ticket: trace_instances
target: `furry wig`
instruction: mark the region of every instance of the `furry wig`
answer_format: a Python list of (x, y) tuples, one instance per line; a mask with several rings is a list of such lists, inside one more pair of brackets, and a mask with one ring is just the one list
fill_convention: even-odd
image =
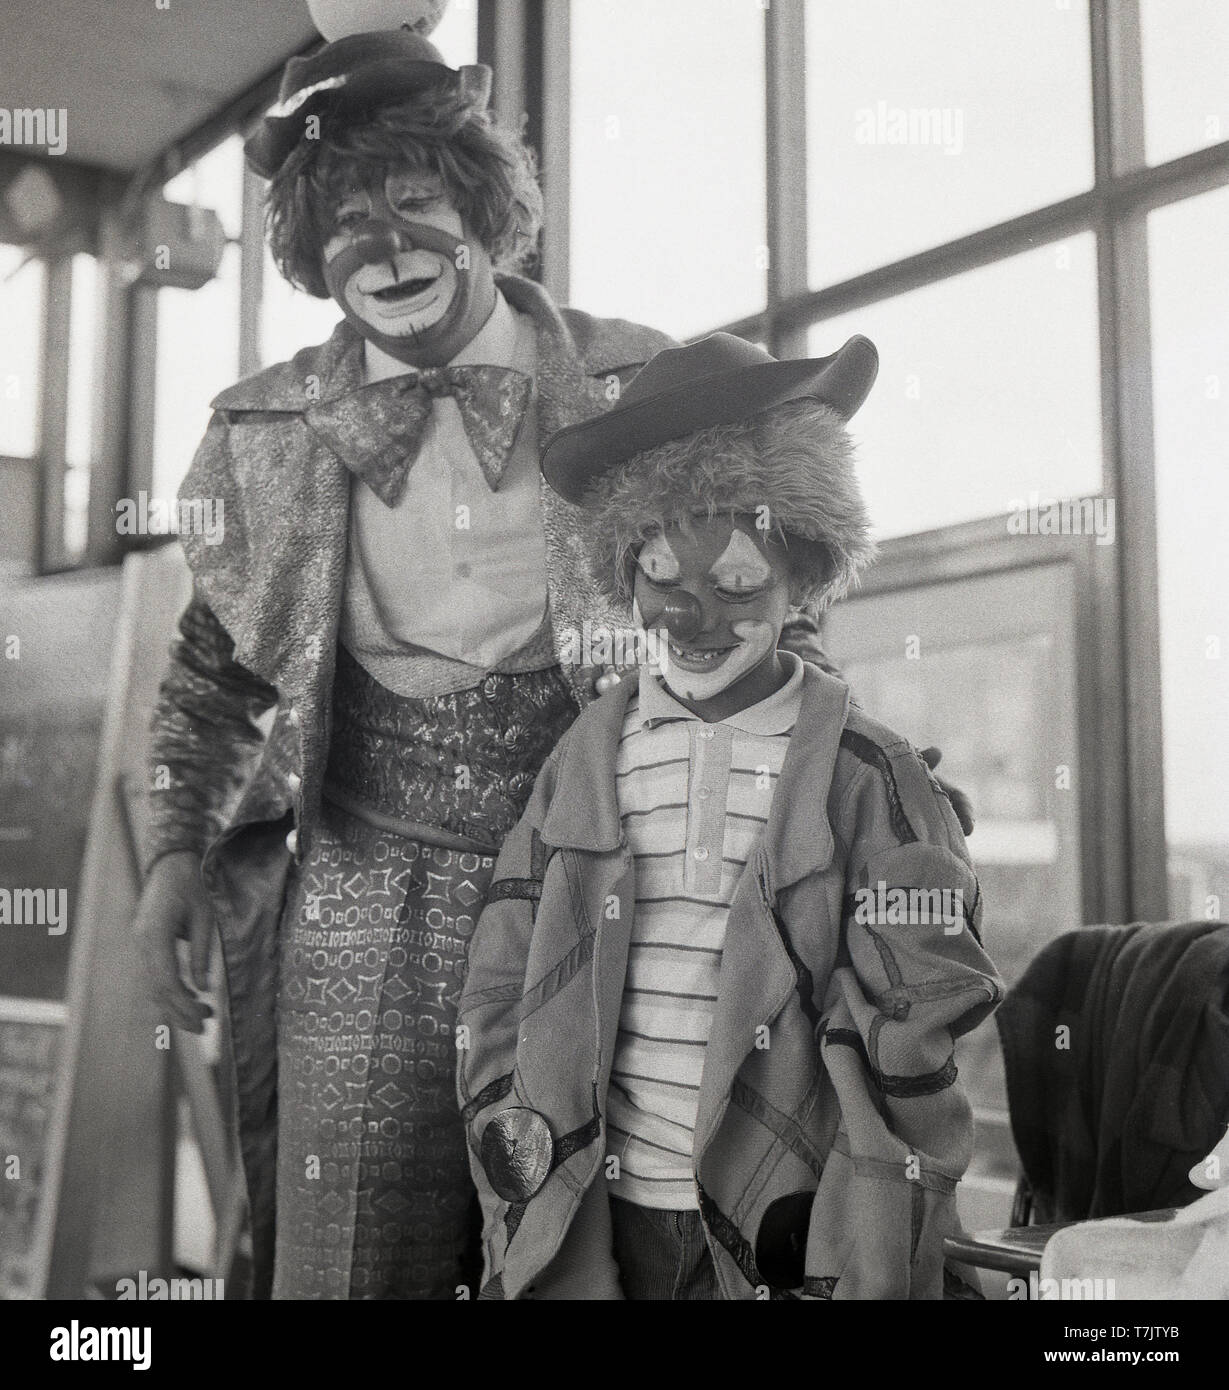
[(362, 116), (322, 121), (320, 139), (301, 139), (269, 184), (265, 227), (272, 257), (286, 280), (318, 298), (329, 297), (321, 272), (324, 231), (321, 214), (355, 186), (401, 166), (439, 175), (453, 204), (489, 252), (497, 270), (519, 270), (534, 258), (543, 213), (534, 155), (518, 135), (498, 125), (464, 93), (441, 86), (416, 95), (412, 101), (381, 107)]
[(829, 406), (807, 399), (788, 402), (735, 424), (712, 427), (637, 454), (621, 466), (600, 475), (586, 494), (583, 513), (594, 580), (605, 597), (622, 606), (630, 602), (636, 553), (647, 538), (673, 522), (686, 527), (690, 517), (748, 513), (791, 550), (792, 602), (816, 613), (846, 592), (875, 553), (866, 511), (853, 467), (853, 445), (843, 419)]

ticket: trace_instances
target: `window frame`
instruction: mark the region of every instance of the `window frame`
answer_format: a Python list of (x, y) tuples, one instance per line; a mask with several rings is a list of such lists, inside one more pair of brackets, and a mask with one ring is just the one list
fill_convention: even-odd
[[(804, 354), (808, 329), (825, 320), (1088, 230), (1096, 239), (1104, 496), (1116, 498), (1119, 527), (1111, 562), (1096, 567), (1098, 624), (1088, 636), (1098, 675), (1095, 761), (1096, 795), (1086, 796), (1086, 847), (1099, 858), (1085, 873), (1087, 920), (1163, 920), (1168, 914), (1161, 710), (1160, 628), (1147, 227), (1150, 211), (1229, 184), (1229, 139), (1152, 166), (1146, 162), (1140, 0), (1089, 0), (1094, 182), (1088, 190), (838, 282), (811, 288), (807, 264), (805, 0), (765, 3), (769, 276), (766, 304), (757, 314), (710, 327), (764, 342), (780, 358)], [(539, 150), (546, 212), (539, 277), (557, 302), (568, 301), (570, 47), (570, 0), (478, 0), (478, 57), (496, 71), (493, 106), (502, 119), (523, 125)], [(115, 238), (122, 188), (103, 203), (100, 249), (102, 332), (97, 363), (98, 395), (86, 563), (113, 563), (126, 549), (114, 532), (112, 503), (146, 478), (152, 465), (152, 293), (124, 285)], [(64, 385), (55, 366), (67, 330), (70, 294), (48, 295), (44, 329), (44, 400), (37, 458), (43, 482), (39, 569), (56, 568), (63, 542), (55, 501), (62, 493)], [(239, 340), (241, 371), (257, 369), (263, 260), (260, 181), (245, 172)], [(143, 186), (151, 190), (241, 127), (273, 99), (279, 74), (275, 71), (142, 173)], [(910, 557), (918, 572), (959, 545), (988, 546), (980, 528), (995, 522), (950, 527), (886, 543), (885, 558)]]
[[(807, 262), (805, 0), (773, 0), (766, 8), (768, 233), (771, 258), (767, 301), (761, 312), (710, 327), (766, 343), (779, 358), (805, 354), (807, 330), (824, 320), (1084, 232), (1092, 232), (1096, 246), (1104, 496), (1117, 499), (1118, 541), (1088, 574), (1098, 620), (1080, 625), (1090, 652), (1081, 656), (1081, 671), (1096, 670), (1096, 682), (1082, 676), (1080, 697), (1096, 703), (1081, 725), (1101, 755), (1083, 767), (1084, 905), (1086, 921), (1164, 920), (1168, 915), (1167, 850), (1164, 812), (1157, 534), (1147, 230), (1151, 210), (1229, 184), (1229, 140), (1150, 166), (1146, 160), (1142, 40), (1138, 0), (1089, 0), (1094, 176), (1090, 189), (838, 282), (811, 288)], [(886, 543), (880, 570), (906, 565), (919, 584), (935, 563), (951, 564), (954, 550), (971, 545), (970, 563), (989, 563), (988, 556), (1020, 556), (1018, 536), (1006, 550), (991, 539), (1002, 518), (948, 527)], [(542, 166), (556, 234), (544, 257), (544, 278), (556, 297), (567, 298), (566, 248), (566, 148)], [(546, 65), (544, 128), (567, 130), (567, 61)], [(569, 0), (539, 0), (554, 28), (566, 34)]]

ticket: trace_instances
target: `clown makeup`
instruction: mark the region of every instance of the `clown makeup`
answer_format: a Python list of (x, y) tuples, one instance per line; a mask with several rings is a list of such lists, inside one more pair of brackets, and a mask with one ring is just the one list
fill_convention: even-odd
[(476, 335), (495, 307), (495, 286), (489, 254), (470, 233), (438, 175), (405, 169), (390, 172), (383, 181), (343, 192), (324, 217), (322, 271), (328, 290), (354, 328), (371, 344), (400, 363), (420, 367), (445, 365)]
[(646, 630), (665, 627), (669, 635), (669, 664), (662, 672), (662, 680), (676, 698), (707, 720), (719, 720), (763, 700), (782, 684), (786, 675), (777, 656), (777, 641), (790, 607), (789, 555), (782, 541), (759, 534), (751, 518), (692, 518), (686, 527), (674, 524), (646, 540), (636, 559), (634, 610), (637, 623)]

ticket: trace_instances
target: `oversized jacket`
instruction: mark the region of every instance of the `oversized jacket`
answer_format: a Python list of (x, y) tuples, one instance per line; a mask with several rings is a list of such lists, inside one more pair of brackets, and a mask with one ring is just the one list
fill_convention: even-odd
[[(958, 1084), (953, 1041), (985, 1018), (1001, 998), (1001, 982), (978, 941), (981, 895), (952, 807), (914, 748), (852, 706), (843, 682), (807, 664), (801, 708), (760, 846), (749, 860), (730, 906), (718, 994), (700, 1089), (694, 1156), (696, 1195), (724, 1298), (880, 1299), (942, 1296), (943, 1238), (954, 1225), (954, 1191), (971, 1155), (971, 1108)], [(620, 824), (614, 775), (616, 752), (633, 683), (625, 682), (585, 709), (544, 766), (523, 818), (505, 843), (473, 941), (458, 1020), (458, 1086), (484, 1218), (484, 1298), (619, 1298), (621, 1294), (611, 1247), (609, 1194), (617, 1194), (617, 1167), (605, 1152), (606, 1099), (635, 910), (634, 862)], [(951, 890), (954, 924), (901, 921), (897, 889)]]
[[(316, 822), (330, 734), (332, 682), (345, 570), (351, 474), (338, 451), (347, 446), (380, 447), (380, 440), (354, 440), (337, 408), (343, 360), (362, 345), (344, 322), (331, 339), (224, 391), (179, 495), (223, 502), (223, 542), (209, 546), (199, 534), (182, 537), (195, 585), (155, 713), (151, 758), (151, 833), (144, 849), (146, 866), (173, 849), (203, 853), (204, 884), (218, 924), (226, 973), (239, 1138), (248, 1184), (255, 1252), (254, 1294), (267, 1295), (271, 1279), (276, 1131), (276, 1032), (277, 932), (293, 845), (302, 857)], [(513, 307), (533, 317), (538, 333), (537, 409), (540, 437), (610, 407), (622, 382), (672, 340), (650, 328), (558, 309), (538, 285), (509, 275), (499, 285)], [(542, 484), (550, 604), (557, 648), (584, 622), (619, 622), (597, 598), (577, 546), (576, 511)], [(569, 670), (580, 703), (587, 696), (581, 673)]]

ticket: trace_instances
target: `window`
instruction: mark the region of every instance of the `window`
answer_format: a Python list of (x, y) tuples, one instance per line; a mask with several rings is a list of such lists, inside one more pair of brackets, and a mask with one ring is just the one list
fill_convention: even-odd
[(211, 399), (238, 378), (239, 272), (240, 248), (228, 245), (217, 277), (196, 291), (165, 287), (157, 292), (157, 364), (152, 497), (173, 498), (208, 425)]
[(1152, 213), (1149, 228), (1153, 325), (1157, 495), (1166, 820), (1172, 914), (1178, 919), (1229, 918), (1229, 707), (1229, 377), (1229, 273), (1223, 250), (1229, 243), (1229, 189), (1221, 189)]
[(477, 0), (449, 0), (440, 23), (430, 36), (430, 40), (437, 48), (449, 64), (456, 66), (471, 64), (477, 61), (477, 41), (478, 13)]
[(218, 214), (228, 238), (238, 239), (242, 226), (242, 139), (237, 135), (229, 138), (201, 157), (169, 181), (163, 189), (163, 195), (169, 201), (210, 208)]
[(639, 320), (682, 337), (762, 309), (767, 294), (764, 9), (759, 0), (575, 0), (571, 7), (571, 300), (589, 312)]
[(41, 349), (45, 277), (42, 263), (36, 260), (27, 261), (25, 252), (16, 247), (0, 245), (0, 322), (5, 326), (0, 338), (0, 454), (29, 459), (38, 452), (38, 420), (42, 354)]
[(1087, 3), (1032, 0), (994, 6), (992, 21), (983, 0), (934, 0), (922, 6), (895, 0), (825, 0), (805, 5), (810, 279), (817, 286), (832, 283), (1085, 190), (1092, 183), (1093, 163)]
[(303, 347), (324, 342), (330, 336), (342, 314), (332, 299), (317, 299), (295, 288), (281, 276), (265, 247), (261, 313), (261, 361), (270, 364), (288, 359)]
[(165, 287), (157, 291), (157, 349), (152, 496), (174, 497), (208, 423), (210, 399), (239, 377), (240, 251), (234, 240), (241, 235), (243, 216), (243, 169), (242, 140), (234, 135), (168, 182), (163, 193), (169, 199), (216, 210), (231, 244), (227, 246), (217, 277), (196, 291)]
[(859, 445), (860, 474), (877, 536), (899, 536), (1017, 510), (1069, 496), (1100, 492), (1102, 475), (1099, 403), (1095, 255), (1092, 236), (1084, 234), (816, 324), (809, 335), (808, 351), (816, 357), (832, 353), (854, 332), (871, 337), (881, 353), (880, 375), (865, 405), (851, 424)]
[(1145, 108), (1146, 153), (1150, 163), (1159, 163), (1229, 139), (1229, 7), (1220, 0), (1140, 0)]

